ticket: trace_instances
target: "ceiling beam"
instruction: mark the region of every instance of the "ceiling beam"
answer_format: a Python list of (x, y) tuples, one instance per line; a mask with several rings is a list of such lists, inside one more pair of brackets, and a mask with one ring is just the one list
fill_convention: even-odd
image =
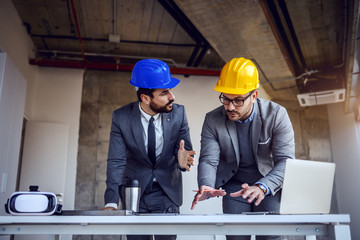
[[(80, 61), (60, 60), (38, 59), (32, 59), (28, 62), (32, 65), (35, 65), (45, 67), (51, 67), (74, 68), (99, 70), (126, 71), (132, 71), (134, 64), (125, 64), (105, 63), (101, 63), (85, 61)], [(170, 67), (171, 74), (179, 74), (187, 76), (190, 75), (216, 76), (220, 76), (220, 71), (218, 70), (203, 69), (195, 68), (186, 68)]]
[[(170, 0), (158, 0), (158, 1), (169, 13), (177, 22), (187, 33), (196, 43), (196, 46), (187, 64), (188, 67), (197, 67), (200, 63), (204, 56), (210, 46), (209, 42), (206, 39), (189, 19), (176, 4), (174, 1)], [(201, 46), (202, 50), (198, 55), (199, 50), (199, 46), (200, 48)]]

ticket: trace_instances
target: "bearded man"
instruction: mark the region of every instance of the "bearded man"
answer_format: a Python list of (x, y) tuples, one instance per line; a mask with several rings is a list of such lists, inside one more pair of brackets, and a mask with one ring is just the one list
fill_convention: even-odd
[[(113, 112), (108, 155), (106, 189), (104, 197), (105, 203), (103, 210), (114, 210), (118, 208), (119, 198), (119, 192), (118, 187), (129, 180), (139, 180), (141, 189), (139, 208), (139, 213), (179, 213), (179, 208), (182, 204), (182, 172), (189, 171), (191, 165), (194, 165), (194, 152), (191, 145), (189, 128), (184, 106), (173, 103), (176, 98), (171, 91), (180, 81), (171, 77), (168, 65), (160, 60), (152, 59), (145, 59), (136, 63), (132, 72), (130, 84), (136, 87), (138, 100), (122, 107)], [(127, 239), (134, 240), (149, 239), (149, 236), (129, 235)], [(154, 239), (176, 239), (176, 235), (158, 235)]]

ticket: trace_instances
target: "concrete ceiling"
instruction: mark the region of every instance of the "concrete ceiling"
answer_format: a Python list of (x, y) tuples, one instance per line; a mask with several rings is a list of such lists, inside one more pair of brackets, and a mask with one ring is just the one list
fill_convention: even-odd
[(346, 89), (346, 109), (352, 109), (351, 102), (359, 95), (358, 70), (354, 70), (357, 60), (359, 0), (170, 0), (12, 0), (34, 44), (34, 58), (30, 60), (31, 64), (60, 67), (84, 67), (89, 69), (130, 70), (135, 62), (144, 58), (157, 58), (166, 61), (172, 68), (172, 73), (191, 74), (217, 75), (226, 61), (241, 56), (252, 59), (259, 68), (261, 84), (272, 99), (280, 101), (296, 101), (296, 94), (342, 88)]

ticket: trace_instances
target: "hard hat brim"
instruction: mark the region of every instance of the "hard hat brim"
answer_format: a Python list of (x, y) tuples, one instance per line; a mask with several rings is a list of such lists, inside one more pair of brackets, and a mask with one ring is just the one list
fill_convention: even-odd
[(180, 80), (172, 77), (171, 76), (170, 81), (169, 80), (166, 84), (156, 85), (152, 84), (154, 83), (150, 83), (142, 82), (141, 86), (131, 81), (130, 79), (129, 83), (133, 86), (141, 88), (156, 89), (173, 88), (177, 86), (180, 82)]
[(231, 88), (224, 87), (216, 85), (214, 88), (214, 90), (221, 93), (237, 95), (243, 95), (248, 93), (258, 88), (247, 89)]

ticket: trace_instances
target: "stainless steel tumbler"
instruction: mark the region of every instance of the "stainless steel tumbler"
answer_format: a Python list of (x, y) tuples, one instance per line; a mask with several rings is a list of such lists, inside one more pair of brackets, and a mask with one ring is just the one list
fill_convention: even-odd
[(133, 211), (135, 213), (139, 212), (139, 204), (141, 191), (140, 184), (138, 180), (129, 180), (125, 183), (124, 204), (124, 209), (127, 210)]

